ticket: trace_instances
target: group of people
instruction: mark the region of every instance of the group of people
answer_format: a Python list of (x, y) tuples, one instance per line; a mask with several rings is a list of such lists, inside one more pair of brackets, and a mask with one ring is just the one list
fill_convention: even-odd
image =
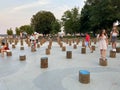
[[(106, 60), (106, 52), (108, 45), (108, 36), (105, 29), (101, 29), (103, 30), (100, 30), (100, 32), (97, 36), (98, 43), (100, 51), (101, 58), (104, 60)], [(112, 50), (115, 51), (116, 51), (116, 45), (117, 37), (119, 33), (117, 27), (118, 26), (113, 26), (112, 30), (110, 34), (110, 39), (112, 43)], [(38, 33), (35, 32), (35, 33), (30, 36), (31, 46), (31, 47), (36, 49), (36, 43), (38, 43)], [(86, 34), (85, 41), (85, 46), (90, 48), (91, 54), (93, 52), (92, 47), (90, 45), (90, 36), (87, 32)], [(2, 42), (0, 46), (0, 48), (2, 56), (4, 56), (4, 52), (6, 52), (6, 50), (10, 49), (7, 47), (5, 42)]]
[[(106, 52), (108, 45), (108, 36), (105, 29), (102, 29), (98, 35), (97, 36), (98, 43), (100, 51), (101, 58), (104, 60), (106, 60)], [(115, 51), (116, 53), (116, 45), (117, 37), (119, 33), (117, 27), (118, 26), (113, 26), (112, 30), (110, 34), (110, 38), (112, 45), (112, 51)], [(92, 53), (93, 51), (90, 45), (90, 37), (88, 33), (86, 33), (85, 41), (85, 45), (87, 48), (87, 45), (90, 49)]]
[(36, 48), (36, 43), (38, 43), (38, 38), (39, 36), (37, 32), (36, 32), (30, 36), (31, 48), (37, 49)]
[(9, 51), (9, 49), (5, 42), (2, 42), (0, 46), (1, 54), (3, 58), (4, 56), (4, 51), (5, 53), (8, 49)]

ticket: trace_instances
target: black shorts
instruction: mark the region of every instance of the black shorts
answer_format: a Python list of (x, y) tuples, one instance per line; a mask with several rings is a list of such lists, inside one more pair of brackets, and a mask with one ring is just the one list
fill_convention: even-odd
[(117, 36), (112, 36), (111, 41), (112, 42), (116, 42), (117, 40)]

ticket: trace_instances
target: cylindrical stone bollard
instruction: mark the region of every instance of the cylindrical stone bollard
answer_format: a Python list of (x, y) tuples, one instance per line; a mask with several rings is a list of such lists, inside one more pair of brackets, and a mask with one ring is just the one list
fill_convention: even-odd
[(41, 63), (41, 68), (48, 68), (48, 58), (46, 57), (42, 57), (41, 60), (40, 65)]
[(92, 46), (92, 50), (95, 51), (95, 46)]
[(62, 48), (62, 51), (66, 51), (66, 47), (64, 45)]
[(37, 44), (37, 48), (40, 48), (40, 44)]
[(7, 56), (12, 56), (12, 52), (9, 50), (7, 50), (6, 53)]
[(114, 51), (110, 50), (110, 57), (112, 58), (116, 58), (116, 51)]
[(66, 53), (66, 57), (67, 59), (71, 59), (72, 57), (72, 51), (67, 51)]
[(19, 58), (20, 61), (25, 61), (26, 59), (26, 55), (20, 55)]
[(81, 53), (84, 54), (86, 54), (86, 48), (84, 47), (81, 48)]
[(21, 45), (20, 50), (24, 50), (24, 46), (22, 46)]
[(35, 48), (31, 47), (31, 52), (35, 52), (37, 50)]
[(12, 48), (16, 48), (14, 43), (12, 43)]
[(50, 55), (50, 49), (46, 49), (46, 55)]
[(120, 47), (116, 47), (116, 52), (119, 53), (120, 53)]
[(89, 72), (85, 70), (80, 70), (79, 73), (79, 81), (84, 84), (86, 84), (90, 83), (90, 72)]
[(75, 43), (73, 47), (75, 49), (77, 49), (77, 45)]
[(103, 66), (107, 66), (107, 59), (103, 60), (105, 59), (100, 58), (99, 61), (99, 65)]

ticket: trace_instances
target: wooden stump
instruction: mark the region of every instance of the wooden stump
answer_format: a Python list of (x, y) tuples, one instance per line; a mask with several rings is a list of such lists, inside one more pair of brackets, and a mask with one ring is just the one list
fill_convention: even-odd
[(41, 60), (41, 68), (48, 68), (48, 58), (46, 57), (42, 57)]
[(50, 55), (50, 49), (46, 49), (46, 55)]
[(77, 49), (77, 45), (75, 43), (73, 47), (75, 49)]
[(92, 46), (92, 50), (95, 51), (95, 46)]
[(48, 49), (51, 49), (51, 45), (48, 45)]
[(23, 40), (21, 38), (20, 43), (22, 46), (23, 44)]
[(32, 46), (31, 45), (30, 41), (28, 41), (28, 47)]
[(36, 49), (31, 47), (31, 52), (35, 52), (36, 50)]
[(79, 81), (84, 84), (86, 84), (90, 83), (90, 72), (89, 72), (85, 70), (80, 70), (79, 73)]
[(64, 45), (62, 48), (62, 51), (66, 51), (66, 47)]
[(99, 60), (99, 65), (103, 66), (107, 66), (107, 59), (103, 60), (101, 57)]
[(81, 53), (84, 54), (86, 54), (86, 48), (84, 47), (81, 48)]
[(82, 47), (85, 47), (85, 40), (83, 38), (82, 43)]
[(26, 59), (26, 55), (20, 55), (19, 57), (20, 61), (25, 61)]
[(37, 44), (37, 48), (40, 48), (40, 44)]
[(60, 47), (62, 48), (63, 47), (63, 43), (60, 43)]
[(110, 57), (112, 58), (116, 58), (116, 52), (111, 50), (110, 51)]
[(20, 50), (24, 50), (24, 46), (22, 46), (21, 45)]
[(6, 53), (7, 56), (12, 56), (12, 52), (9, 50), (7, 50)]
[(72, 57), (72, 51), (67, 51), (66, 53), (66, 57), (67, 59), (71, 59)]
[(16, 48), (14, 42), (12, 45), (12, 48)]
[(117, 47), (116, 50), (117, 53), (120, 53), (120, 47)]

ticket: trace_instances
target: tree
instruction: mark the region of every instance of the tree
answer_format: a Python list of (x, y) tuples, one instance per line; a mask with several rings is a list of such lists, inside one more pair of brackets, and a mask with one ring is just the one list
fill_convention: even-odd
[(9, 35), (13, 35), (13, 31), (11, 27), (10, 29), (7, 29), (7, 34)]
[(82, 10), (81, 13), (80, 23), (81, 23), (80, 27), (80, 31), (85, 32), (91, 32), (91, 31), (95, 33), (99, 30), (103, 28), (110, 30), (111, 26), (112, 28), (113, 22), (117, 21), (115, 20), (120, 20), (120, 3), (119, 5), (120, 0), (87, 0), (85, 3), (85, 5)]
[(19, 34), (20, 36), (20, 30), (17, 26), (15, 29), (17, 37)]
[(66, 10), (68, 11), (64, 12), (64, 14), (61, 19), (64, 27), (65, 32), (67, 33), (74, 34), (72, 33), (76, 34), (74, 33), (79, 32), (80, 25), (80, 21), (79, 18), (80, 20), (79, 8), (75, 8), (77, 7), (74, 8), (70, 10)]
[(30, 35), (34, 32), (33, 28), (29, 25), (24, 25), (20, 27), (20, 32), (25, 32)]
[(52, 27), (51, 34), (58, 34), (56, 33), (60, 32), (61, 25), (59, 20), (56, 20), (56, 21), (52, 23)]
[(56, 21), (54, 20), (56, 20), (54, 15), (52, 15), (54, 14), (48, 11), (41, 11), (39, 12), (35, 15), (33, 15), (33, 17), (31, 19), (31, 25), (34, 31), (39, 32), (37, 33), (48, 34), (51, 32), (52, 28), (52, 23)]

